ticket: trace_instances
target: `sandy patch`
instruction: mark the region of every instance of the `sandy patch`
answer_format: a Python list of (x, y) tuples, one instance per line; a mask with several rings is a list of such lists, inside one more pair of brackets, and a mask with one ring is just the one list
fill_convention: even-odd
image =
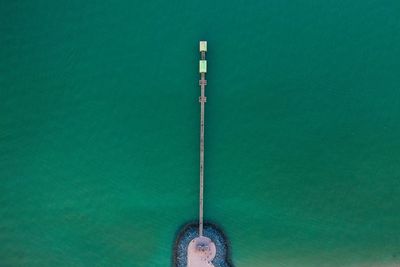
[(215, 257), (216, 253), (216, 247), (214, 243), (208, 237), (202, 236), (194, 239), (189, 243), (188, 250), (188, 267), (215, 267), (211, 262)]

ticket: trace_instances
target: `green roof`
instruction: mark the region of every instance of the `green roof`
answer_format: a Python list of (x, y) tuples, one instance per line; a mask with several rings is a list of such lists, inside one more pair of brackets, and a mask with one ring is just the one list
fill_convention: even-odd
[(207, 61), (205, 60), (200, 60), (199, 63), (199, 72), (202, 73), (206, 73), (207, 71)]

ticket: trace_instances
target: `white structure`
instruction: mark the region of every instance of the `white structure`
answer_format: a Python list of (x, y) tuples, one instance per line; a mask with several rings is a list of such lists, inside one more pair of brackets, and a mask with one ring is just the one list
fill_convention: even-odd
[(199, 50), (201, 52), (207, 52), (207, 41), (200, 41)]

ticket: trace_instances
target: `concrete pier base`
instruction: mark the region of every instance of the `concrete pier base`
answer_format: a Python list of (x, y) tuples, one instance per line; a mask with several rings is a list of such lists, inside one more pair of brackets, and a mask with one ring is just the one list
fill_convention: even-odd
[(211, 261), (215, 258), (216, 252), (216, 247), (209, 237), (201, 236), (194, 239), (189, 243), (187, 251), (187, 257), (188, 267), (214, 267)]

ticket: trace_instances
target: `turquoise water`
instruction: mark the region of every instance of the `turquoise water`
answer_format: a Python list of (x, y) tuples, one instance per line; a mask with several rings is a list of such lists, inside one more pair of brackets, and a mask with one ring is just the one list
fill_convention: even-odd
[(395, 266), (400, 264), (400, 39), (399, 2), (395, 1), (281, 1), (115, 1), (2, 1), (0, 7), (0, 266), (170, 266), (173, 242), (179, 227), (197, 217), (199, 113), (198, 94), (198, 40), (207, 38), (209, 66), (206, 113), (206, 188), (205, 217), (223, 227), (231, 242), (233, 261), (237, 267), (298, 266)]

